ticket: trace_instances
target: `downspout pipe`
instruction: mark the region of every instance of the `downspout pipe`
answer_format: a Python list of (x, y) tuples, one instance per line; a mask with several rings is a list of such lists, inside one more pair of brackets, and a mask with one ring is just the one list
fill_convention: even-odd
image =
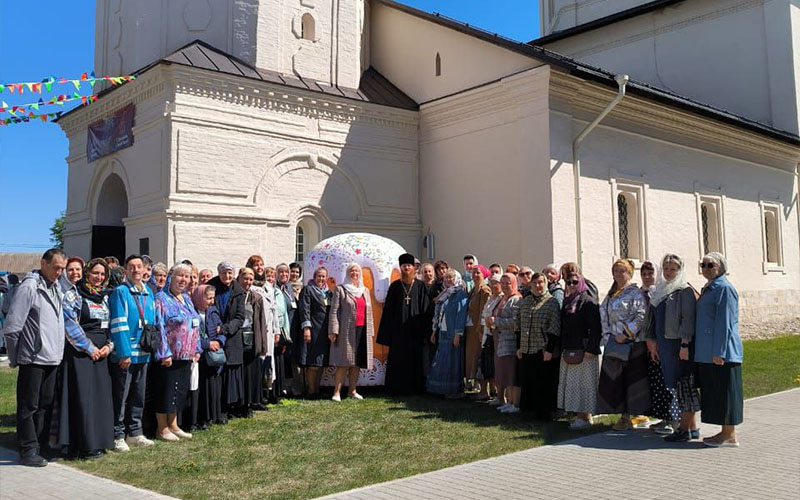
[(625, 96), (626, 92), (626, 87), (629, 80), (629, 75), (616, 75), (615, 80), (618, 85), (618, 92), (614, 99), (603, 110), (587, 127), (582, 130), (574, 140), (572, 146), (574, 186), (575, 220), (577, 255), (577, 264), (583, 268), (582, 224), (581, 226), (581, 200), (580, 179), (581, 175), (580, 152), (580, 146), (582, 142), (593, 130), (616, 106)]

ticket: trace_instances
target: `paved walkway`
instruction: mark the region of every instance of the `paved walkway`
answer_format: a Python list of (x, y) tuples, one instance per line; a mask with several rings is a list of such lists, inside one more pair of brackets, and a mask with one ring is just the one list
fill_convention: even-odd
[[(707, 449), (700, 442), (670, 445), (648, 430), (602, 433), (554, 445), (537, 448), (328, 496), (326, 500), (398, 499), (475, 500), (502, 499), (624, 499), (628, 498), (676, 500), (682, 498), (705, 499), (788, 499), (797, 500), (800, 495), (800, 388), (750, 400), (745, 403), (745, 422), (738, 430), (741, 448)], [(701, 434), (714, 435), (719, 427), (702, 425)]]
[[(700, 442), (670, 446), (650, 431), (606, 432), (554, 445), (542, 447), (324, 497), (339, 500), (388, 499), (484, 500), (495, 499), (623, 499), (627, 498), (676, 500), (680, 498), (769, 500), (800, 499), (800, 388), (751, 400), (745, 403), (745, 422), (739, 429), (741, 449), (705, 449)], [(30, 468), (17, 465), (17, 453), (0, 448), (0, 499), (60, 499), (169, 500), (169, 497), (92, 476), (59, 463), (42, 468)], [(717, 433), (718, 427), (704, 425), (701, 430), (707, 434)], [(87, 481), (92, 481), (92, 491), (86, 489)]]
[[(175, 500), (169, 497), (88, 474), (73, 468), (58, 463), (54, 463), (42, 468), (28, 467), (18, 465), (18, 452), (0, 448), (0, 500), (20, 500), (24, 499), (47, 500), (167, 500)], [(91, 483), (91, 488), (87, 487)]]

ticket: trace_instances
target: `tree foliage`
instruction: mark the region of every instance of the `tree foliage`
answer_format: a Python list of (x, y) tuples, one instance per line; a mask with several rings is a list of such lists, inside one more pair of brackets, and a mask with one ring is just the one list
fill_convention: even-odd
[(50, 229), (50, 241), (54, 246), (59, 248), (63, 248), (63, 233), (65, 225), (65, 211), (62, 210), (59, 217), (56, 218), (53, 224)]

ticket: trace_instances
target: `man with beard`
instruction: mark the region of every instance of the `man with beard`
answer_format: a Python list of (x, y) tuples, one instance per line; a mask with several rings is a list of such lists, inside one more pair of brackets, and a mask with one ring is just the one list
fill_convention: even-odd
[(401, 278), (390, 285), (386, 298), (377, 338), (377, 343), (389, 347), (385, 380), (384, 384), (388, 393), (396, 395), (411, 395), (425, 393), (425, 381), (423, 369), (423, 350), (424, 336), (430, 332), (429, 324), (425, 323), (430, 302), (425, 285), (415, 277), (414, 255), (404, 254), (399, 257)]

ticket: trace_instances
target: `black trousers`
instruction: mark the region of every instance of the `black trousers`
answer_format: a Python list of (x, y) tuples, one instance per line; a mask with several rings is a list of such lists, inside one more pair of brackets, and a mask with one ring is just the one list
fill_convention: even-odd
[(54, 400), (57, 366), (27, 364), (29, 365), (19, 365), (19, 371), (17, 383), (17, 431), (21, 456), (29, 456), (49, 449), (49, 434)]

